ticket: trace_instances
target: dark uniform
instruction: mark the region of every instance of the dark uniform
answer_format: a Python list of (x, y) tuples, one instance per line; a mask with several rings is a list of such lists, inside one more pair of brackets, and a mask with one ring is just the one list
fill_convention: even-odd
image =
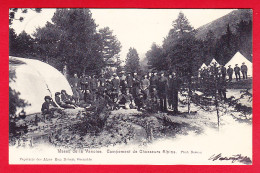
[(235, 74), (236, 78), (236, 81), (241, 80), (240, 71), (240, 69), (237, 65), (234, 69)]
[(229, 68), (227, 69), (227, 73), (229, 77), (229, 81), (231, 81), (232, 80), (233, 70), (229, 65)]
[(158, 94), (160, 101), (160, 110), (164, 112), (165, 111), (167, 111), (166, 95), (167, 89), (167, 78), (163, 76), (162, 75), (158, 81), (158, 87), (157, 85), (158, 90)]
[(246, 65), (243, 63), (241, 67), (241, 71), (243, 76), (243, 79), (247, 79), (247, 73), (248, 69)]
[(54, 111), (59, 111), (57, 112), (62, 113), (61, 109), (59, 109), (57, 105), (53, 102), (50, 96), (45, 96), (45, 101), (42, 105), (41, 111), (43, 115), (44, 115), (48, 114), (53, 115)]
[(225, 80), (226, 78), (226, 74), (227, 72), (225, 67), (223, 66), (221, 67), (221, 71), (222, 79)]

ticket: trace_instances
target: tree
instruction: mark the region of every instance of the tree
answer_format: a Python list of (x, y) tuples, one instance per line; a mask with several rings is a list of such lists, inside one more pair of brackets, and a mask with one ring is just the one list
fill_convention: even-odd
[(221, 37), (218, 41), (216, 47), (216, 55), (218, 62), (222, 64), (226, 64), (231, 57), (238, 51), (237, 46), (237, 41), (236, 37), (232, 32), (228, 23), (227, 28), (225, 34), (221, 36)]
[(180, 12), (177, 19), (172, 24), (173, 28), (170, 31), (168, 35), (165, 39), (163, 43), (163, 47), (166, 53), (166, 55), (170, 61), (170, 69), (176, 72), (177, 76), (181, 77), (183, 81), (184, 86), (182, 88), (184, 91), (181, 93), (186, 93), (188, 108), (188, 112), (190, 112), (190, 101), (192, 93), (192, 78), (193, 72), (197, 71), (199, 64), (197, 59), (199, 58), (199, 51), (198, 42), (195, 37), (195, 31), (189, 23), (187, 19), (182, 12)]
[(75, 72), (79, 74), (86, 73), (98, 73), (104, 65), (104, 62), (102, 56), (101, 38), (100, 37), (96, 30), (97, 25), (92, 17), (91, 11), (88, 9), (57, 9), (52, 19), (53, 24), (48, 22), (44, 28), (38, 28), (34, 36), (36, 37), (36, 41), (38, 45), (37, 49), (40, 57), (46, 57), (46, 61), (53, 64), (57, 68), (61, 70), (65, 64), (66, 66), (67, 64), (70, 74), (75, 73)]
[(149, 67), (155, 69), (159, 71), (164, 70), (168, 70), (169, 66), (169, 58), (168, 60), (166, 55), (165, 57), (164, 51), (162, 47), (160, 47), (154, 43), (153, 44), (151, 48), (151, 50), (149, 50), (146, 54), (146, 58), (148, 59), (148, 63)]
[[(21, 23), (24, 19), (23, 14), (24, 14), (28, 12), (28, 10), (35, 11), (37, 13), (39, 13), (43, 10), (40, 8), (29, 8), (31, 9), (25, 8), (10, 8), (9, 11), (9, 25), (12, 25), (14, 20), (19, 20)], [(17, 13), (18, 13), (21, 12), (22, 14), (20, 14), (20, 18), (19, 15), (17, 18)]]
[(130, 48), (128, 53), (127, 54), (126, 62), (125, 67), (125, 71), (128, 72), (134, 73), (135, 72), (139, 72), (140, 70), (140, 65), (139, 61), (140, 61), (138, 54), (135, 48)]
[(203, 49), (202, 47), (203, 53), (203, 62), (206, 62), (208, 57), (209, 60), (210, 59), (212, 59), (212, 57), (215, 57), (216, 45), (216, 37), (212, 30), (209, 30), (204, 41), (203, 42)]
[(10, 56), (14, 56), (16, 55), (18, 43), (17, 42), (17, 35), (14, 30), (14, 29), (9, 27), (9, 54)]
[(114, 62), (115, 66), (117, 63), (117, 57), (118, 57), (121, 50), (121, 44), (117, 39), (115, 35), (114, 36), (112, 30), (109, 29), (109, 27), (106, 27), (99, 30), (99, 33), (101, 37), (102, 49), (102, 56), (104, 60), (105, 63), (107, 63), (111, 64), (111, 62)]

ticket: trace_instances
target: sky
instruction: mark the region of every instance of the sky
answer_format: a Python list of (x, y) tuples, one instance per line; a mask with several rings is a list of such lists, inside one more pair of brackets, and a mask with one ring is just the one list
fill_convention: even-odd
[[(169, 31), (172, 27), (172, 22), (177, 19), (179, 12), (182, 11), (187, 18), (190, 23), (195, 29), (199, 27), (225, 15), (234, 10), (235, 9), (90, 9), (92, 13), (92, 16), (98, 26), (97, 30), (98, 29), (108, 26), (112, 30), (114, 35), (116, 35), (122, 46), (121, 52), (120, 54), (121, 60), (125, 60), (126, 56), (130, 47), (134, 47), (137, 51), (141, 59), (144, 57), (146, 52), (150, 49), (152, 44), (155, 43), (161, 46), (163, 40), (167, 35)], [(24, 31), (30, 34), (34, 33), (37, 27), (43, 27), (47, 21), (51, 21), (51, 19), (56, 9), (43, 9), (41, 13), (29, 12), (23, 16), (25, 17), (23, 22), (15, 21), (12, 26), (18, 34)]]

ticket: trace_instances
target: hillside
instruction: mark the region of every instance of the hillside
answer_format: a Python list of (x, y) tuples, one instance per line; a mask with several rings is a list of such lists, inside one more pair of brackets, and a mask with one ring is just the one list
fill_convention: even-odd
[(211, 22), (202, 26), (197, 29), (197, 33), (196, 37), (199, 39), (205, 39), (206, 36), (209, 30), (212, 30), (216, 37), (216, 38), (220, 38), (226, 31), (227, 24), (231, 25), (230, 26), (231, 31), (235, 32), (235, 28), (236, 26), (241, 20), (248, 21), (252, 19), (252, 10), (250, 9), (237, 9), (239, 10), (235, 10), (226, 15)]

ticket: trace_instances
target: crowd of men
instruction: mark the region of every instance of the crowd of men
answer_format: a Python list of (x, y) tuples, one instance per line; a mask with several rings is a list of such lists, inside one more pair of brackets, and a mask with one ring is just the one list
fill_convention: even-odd
[(76, 73), (72, 79), (71, 77), (70, 83), (72, 88), (73, 94), (72, 96), (68, 95), (65, 90), (55, 93), (55, 101), (53, 102), (50, 97), (46, 98), (42, 110), (43, 113), (49, 113), (50, 109), (45, 106), (51, 104), (54, 111), (59, 106), (55, 106), (55, 102), (61, 107), (64, 108), (69, 108), (73, 109), (79, 107), (89, 107), (95, 104), (100, 99), (104, 99), (108, 108), (112, 110), (121, 108), (128, 109), (139, 109), (137, 110), (151, 109), (154, 111), (160, 111), (164, 112), (169, 111), (176, 113), (178, 112), (178, 92), (180, 85), (180, 80), (177, 78), (175, 73), (171, 73), (166, 76), (164, 72), (156, 73), (158, 72), (153, 72), (146, 74), (141, 77), (135, 73), (126, 73), (122, 72), (118, 76), (115, 72), (111, 78), (105, 78), (103, 74), (99, 76), (95, 75), (83, 75), (79, 78)]
[[(183, 81), (175, 75), (177, 73), (172, 73), (156, 72), (150, 72), (142, 76), (137, 75), (137, 73), (126, 73), (122, 72), (118, 76), (115, 72), (110, 78), (105, 78), (103, 73), (99, 76), (95, 75), (83, 75), (79, 78), (76, 74), (69, 80), (72, 88), (73, 94), (72, 96), (68, 95), (66, 91), (64, 90), (55, 93), (55, 103), (50, 96), (46, 96), (45, 101), (42, 106), (42, 112), (45, 114), (50, 113), (50, 110), (57, 110), (58, 107), (65, 108), (74, 109), (78, 107), (89, 108), (97, 103), (101, 99), (105, 100), (105, 105), (111, 110), (123, 108), (128, 109), (148, 110), (155, 111), (178, 113), (178, 92), (180, 88), (180, 85)], [(235, 72), (236, 80), (241, 80), (240, 73), (242, 71), (243, 79), (247, 79), (247, 67), (244, 62), (240, 68), (237, 63), (233, 70), (230, 65), (228, 69), (223, 66), (218, 66), (215, 64), (208, 68), (204, 68), (199, 71), (201, 81), (211, 78), (213, 76), (217, 76), (219, 83), (218, 92), (222, 99), (226, 99), (226, 81), (232, 81), (233, 72)], [(228, 75), (228, 80), (226, 78)]]
[[(240, 68), (237, 63), (234, 68), (234, 70), (229, 64), (228, 69), (224, 68), (226, 67), (222, 65), (219, 67), (219, 70), (221, 73), (224, 79), (226, 79), (226, 76), (228, 76), (228, 80), (231, 81), (232, 81), (233, 74), (235, 73), (236, 81), (242, 80), (241, 79), (241, 74), (242, 72), (243, 79), (247, 79), (247, 75), (248, 69), (244, 62), (243, 62)], [(212, 70), (210, 68), (214, 67), (212, 66), (209, 68), (204, 67), (204, 68), (200, 70), (200, 75), (201, 77), (205, 76), (210, 75), (210, 73)]]

